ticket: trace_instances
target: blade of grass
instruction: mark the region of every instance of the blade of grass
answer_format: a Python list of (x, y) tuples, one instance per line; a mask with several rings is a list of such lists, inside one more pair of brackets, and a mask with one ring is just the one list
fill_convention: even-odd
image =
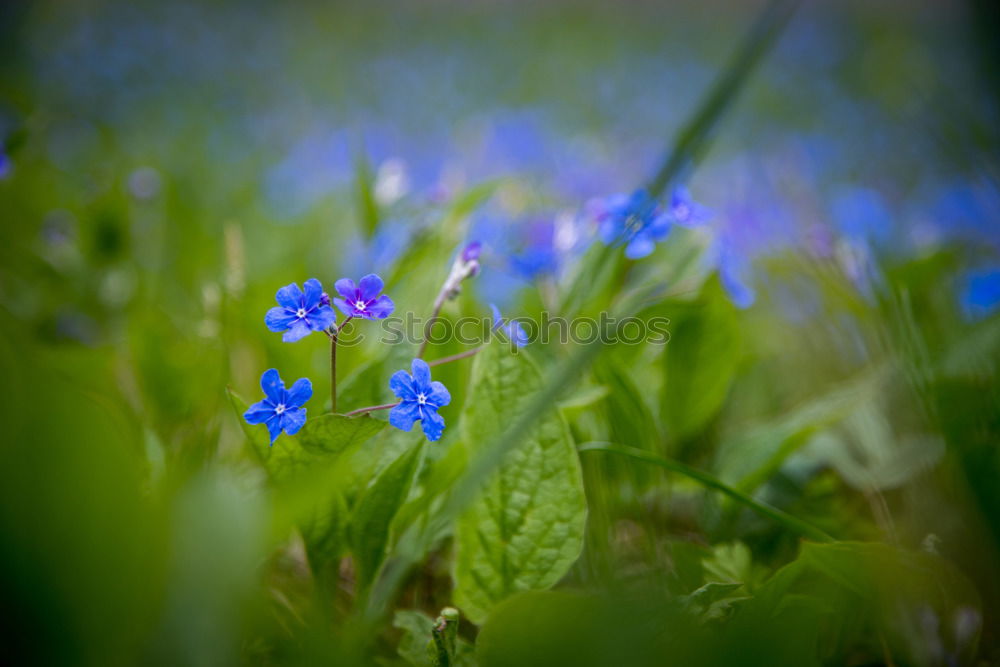
[(790, 531), (810, 539), (822, 542), (831, 542), (835, 539), (818, 528), (775, 507), (755, 499), (728, 485), (709, 474), (688, 466), (680, 462), (662, 457), (644, 450), (603, 442), (591, 442), (578, 446), (578, 452), (604, 452), (623, 456), (654, 465), (687, 477), (707, 488), (720, 492), (735, 501), (744, 505), (756, 513), (777, 523)]
[(647, 188), (651, 195), (658, 196), (694, 162), (704, 154), (713, 131), (724, 113), (734, 101), (752, 72), (773, 45), (798, 7), (800, 0), (773, 0), (760, 14), (738, 49), (732, 55), (728, 65), (713, 85), (697, 112), (678, 134), (672, 150)]

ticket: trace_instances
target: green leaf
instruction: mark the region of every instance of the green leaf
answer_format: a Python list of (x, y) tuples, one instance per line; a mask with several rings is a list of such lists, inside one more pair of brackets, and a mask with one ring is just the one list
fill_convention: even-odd
[[(456, 602), (473, 622), (481, 623), (495, 604), (520, 591), (543, 590), (555, 585), (577, 558), (582, 548), (586, 506), (580, 465), (565, 422), (553, 405), (528, 432), (520, 444), (506, 452), (499, 470), (490, 477), (475, 500), (459, 518), (456, 531), (456, 555), (453, 572)], [(476, 356), (470, 382), (471, 390), (462, 415), (462, 433), (465, 446), (475, 452), (491, 434), (504, 431), (529, 405), (542, 385), (541, 373), (522, 351), (513, 355), (502, 342), (494, 342)]]
[(337, 560), (342, 554), (346, 541), (348, 510), (343, 494), (337, 487), (329, 489), (327, 500), (316, 504), (315, 511), (310, 518), (302, 521), (301, 530), (311, 565), (315, 571), (324, 564)]
[(670, 340), (665, 349), (663, 358), (665, 378), (661, 398), (661, 414), (671, 436), (682, 439), (697, 433), (721, 408), (737, 370), (741, 355), (741, 338), (737, 311), (723, 293), (716, 280), (707, 283), (700, 301), (680, 307), (673, 315)]
[(432, 664), (428, 646), (432, 641), (432, 635), (434, 623), (433, 619), (423, 612), (412, 610), (397, 610), (394, 615), (393, 626), (403, 631), (403, 635), (397, 648), (398, 654), (414, 667), (427, 667)]
[(390, 529), (393, 519), (406, 499), (420, 462), (424, 446), (422, 442), (411, 447), (391, 464), (383, 470), (358, 501), (351, 518), (350, 529), (350, 540), (356, 560), (359, 586), (363, 591), (369, 586), (382, 563), (389, 543)]
[(262, 425), (250, 425), (242, 418), (248, 404), (232, 390), (227, 390), (229, 397), (241, 426), (272, 479), (283, 481), (305, 472), (319, 464), (331, 462), (349, 447), (361, 444), (386, 427), (386, 423), (375, 420), (367, 415), (348, 417), (342, 415), (326, 414), (308, 418), (305, 424), (296, 436), (281, 435), (271, 447), (266, 428)]
[(385, 428), (386, 423), (373, 419), (367, 415), (351, 417), (335, 414), (326, 414), (308, 419), (297, 435), (299, 446), (308, 453), (318, 456), (337, 456), (352, 445), (361, 444)]

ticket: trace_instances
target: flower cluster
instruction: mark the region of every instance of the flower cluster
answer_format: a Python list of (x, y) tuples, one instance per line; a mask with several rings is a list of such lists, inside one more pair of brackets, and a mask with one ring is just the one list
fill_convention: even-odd
[(652, 253), (657, 243), (665, 239), (673, 225), (693, 227), (703, 224), (712, 217), (712, 212), (692, 199), (686, 188), (678, 187), (672, 192), (670, 205), (665, 207), (645, 190), (637, 190), (630, 195), (614, 195), (590, 204), (590, 212), (597, 221), (600, 238), (606, 245), (625, 244), (625, 255), (631, 259), (639, 259)]
[[(331, 342), (331, 366), (332, 406), (336, 412), (336, 347), (341, 329), (352, 319), (374, 320), (388, 317), (395, 308), (392, 299), (383, 294), (384, 282), (377, 274), (368, 274), (357, 283), (347, 278), (339, 279), (334, 286), (337, 296), (331, 300), (320, 281), (314, 278), (306, 281), (302, 289), (296, 282), (281, 288), (276, 295), (277, 305), (265, 314), (265, 324), (272, 331), (282, 333), (284, 342), (295, 342), (318, 330), (326, 333)], [(451, 402), (450, 394), (442, 383), (431, 380), (430, 365), (420, 358), (424, 348), (411, 362), (411, 373), (400, 370), (390, 377), (389, 388), (399, 400), (395, 403), (359, 409), (345, 415), (349, 416), (390, 408), (389, 423), (402, 430), (410, 432), (415, 422), (420, 421), (425, 435), (431, 441), (440, 440), (446, 423), (437, 410)], [(249, 424), (266, 424), (272, 445), (282, 431), (293, 436), (306, 422), (306, 410), (302, 406), (312, 395), (312, 384), (306, 377), (299, 380), (287, 390), (276, 369), (271, 369), (262, 374), (261, 385), (266, 397), (248, 409), (243, 416)], [(478, 274), (481, 244), (475, 241), (466, 245), (454, 260), (451, 270), (435, 301), (435, 318), (444, 301), (457, 295), (462, 281)], [(502, 329), (516, 346), (527, 344), (527, 335), (517, 322), (505, 322), (494, 305), (494, 330)], [(474, 354), (476, 349), (451, 358), (438, 361), (442, 363)], [(347, 317), (339, 325), (333, 305)]]

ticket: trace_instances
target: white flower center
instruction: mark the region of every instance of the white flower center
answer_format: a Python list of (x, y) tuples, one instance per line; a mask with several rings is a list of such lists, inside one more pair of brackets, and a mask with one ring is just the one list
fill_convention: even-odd
[(680, 204), (675, 207), (675, 217), (682, 220), (689, 217), (690, 210), (688, 206), (684, 204)]
[(358, 300), (355, 305), (358, 310), (365, 310), (366, 306), (366, 303), (362, 300)]
[(306, 311), (305, 309), (300, 307), (296, 312), (296, 316), (301, 319), (305, 317), (306, 315)]
[(285, 412), (286, 408), (286, 406), (282, 403), (281, 403), (276, 406), (275, 411), (277, 415), (281, 415)]
[(417, 397), (417, 401), (419, 405), (425, 405), (427, 401), (427, 396), (423, 393), (419, 393)]

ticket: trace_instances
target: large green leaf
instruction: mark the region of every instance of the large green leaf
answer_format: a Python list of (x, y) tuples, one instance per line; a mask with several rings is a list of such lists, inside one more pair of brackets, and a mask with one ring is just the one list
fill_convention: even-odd
[(671, 336), (664, 353), (664, 369), (665, 377), (661, 399), (661, 413), (670, 435), (674, 438), (684, 438), (695, 434), (718, 412), (726, 397), (740, 361), (741, 351), (741, 337), (736, 309), (725, 296), (715, 280), (706, 284), (703, 295), (697, 303), (680, 306), (672, 313)]
[[(576, 559), (582, 547), (586, 508), (580, 465), (565, 422), (554, 404), (518, 446), (507, 452), (500, 468), (488, 481), (475, 501), (459, 518), (456, 533), (456, 555), (454, 567), (455, 600), (473, 622), (481, 623), (495, 604), (517, 592), (548, 589), (560, 579)], [(539, 371), (523, 352), (513, 354), (502, 342), (494, 342), (477, 355), (472, 371), (471, 390), (462, 415), (462, 437), (472, 456), (493, 433), (501, 432), (529, 406), (543, 382)]]
[(373, 579), (384, 559), (390, 536), (390, 528), (394, 518), (407, 497), (420, 462), (424, 444), (413, 445), (381, 472), (360, 498), (351, 517), (350, 534), (352, 549), (356, 558), (356, 567), (360, 589), (365, 590)]

